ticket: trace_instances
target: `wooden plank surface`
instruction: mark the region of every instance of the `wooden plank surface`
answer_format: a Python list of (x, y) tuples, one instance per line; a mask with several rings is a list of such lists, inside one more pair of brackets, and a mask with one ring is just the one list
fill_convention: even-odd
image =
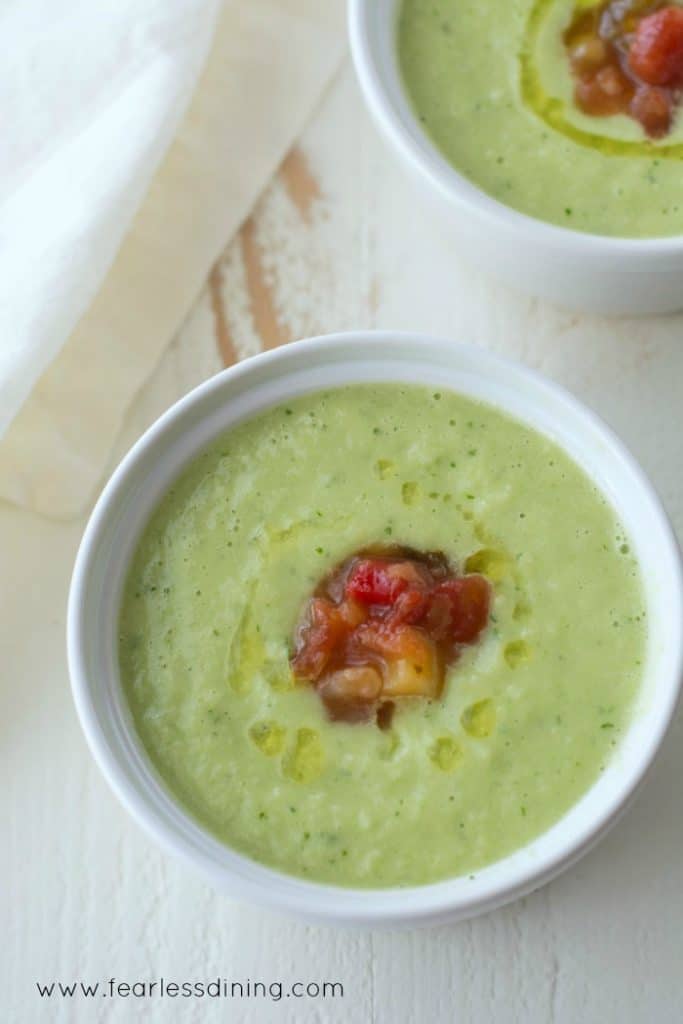
[[(679, 722), (635, 807), (599, 847), (559, 880), (525, 900), (473, 922), (427, 932), (365, 933), (304, 926), (234, 904), (157, 850), (120, 809), (86, 752), (69, 696), (62, 641), (68, 576), (82, 524), (52, 525), (5, 507), (0, 510), (1, 544), (22, 550), (23, 570), (3, 588), (4, 599), (20, 605), (31, 628), (31, 643), (0, 626), (4, 701), (2, 814), (6, 832), (0, 853), (9, 923), (2, 965), (1, 1018), (13, 1024), (40, 1022), (192, 1022), (406, 1024), (422, 1020), (458, 1024), (671, 1024), (683, 1020), (683, 980), (679, 963), (683, 914), (683, 754)], [(683, 407), (683, 318), (611, 320), (568, 313), (503, 289), (466, 264), (466, 255), (390, 157), (369, 122), (347, 68), (250, 218), (213, 269), (192, 313), (131, 411), (118, 454), (175, 398), (234, 359), (310, 334), (364, 326), (423, 330), (467, 340), (521, 359), (565, 384), (601, 413), (622, 435), (651, 474), (683, 534)], [(181, 980), (342, 981), (344, 999), (144, 1000), (139, 999), (39, 1000), (34, 982), (154, 979)]]

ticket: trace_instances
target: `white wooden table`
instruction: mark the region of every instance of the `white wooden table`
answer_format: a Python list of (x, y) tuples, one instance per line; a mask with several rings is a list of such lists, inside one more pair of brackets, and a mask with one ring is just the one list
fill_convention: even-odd
[[(426, 932), (366, 933), (309, 927), (232, 903), (157, 849), (123, 813), (97, 771), (85, 747), (72, 707), (63, 650), (64, 610), (70, 567), (83, 524), (51, 524), (7, 507), (0, 510), (0, 566), (4, 544), (26, 552), (21, 579), (0, 578), (0, 599), (24, 608), (25, 635), (7, 629), (0, 611), (0, 676), (4, 697), (2, 726), (3, 918), (9, 917), (0, 970), (0, 1020), (13, 1024), (40, 1022), (285, 1022), (521, 1024), (673, 1024), (683, 1020), (683, 747), (679, 722), (635, 807), (597, 850), (544, 890), (497, 913), (460, 925)], [(515, 356), (561, 381), (606, 417), (643, 461), (683, 533), (683, 318), (611, 321), (574, 315), (510, 293), (465, 266), (455, 238), (444, 235), (411, 183), (405, 181), (369, 122), (347, 67), (248, 223), (227, 248), (189, 318), (129, 415), (119, 453), (173, 400), (224, 363), (299, 336), (360, 326), (425, 330), (468, 340)], [(343, 999), (238, 999), (38, 998), (36, 981), (151, 981), (162, 976), (169, 980), (342, 981)]]

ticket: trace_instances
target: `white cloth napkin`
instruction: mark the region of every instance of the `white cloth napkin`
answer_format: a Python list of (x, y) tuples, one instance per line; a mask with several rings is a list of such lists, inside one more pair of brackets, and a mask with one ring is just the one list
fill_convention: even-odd
[(80, 511), (96, 487), (127, 406), (184, 317), (212, 265), (288, 149), (339, 62), (344, 46), (343, 0), (204, 0), (10, 0), (0, 15), (5, 54), (0, 72), (0, 103), (6, 114), (0, 151), (0, 435), (0, 496), (53, 517), (67, 517)]

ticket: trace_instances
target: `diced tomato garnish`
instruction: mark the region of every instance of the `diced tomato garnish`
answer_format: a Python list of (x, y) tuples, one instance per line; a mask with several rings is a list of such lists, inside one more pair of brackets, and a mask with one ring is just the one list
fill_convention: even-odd
[(441, 692), (447, 667), (458, 658), (461, 646), (475, 641), (488, 622), (491, 587), (481, 574), (456, 575), (443, 554), (436, 552), (420, 553), (404, 547), (372, 549), (343, 563), (321, 583), (307, 607), (306, 618), (298, 630), (291, 665), (295, 676), (314, 684), (331, 718), (355, 723), (374, 717), (380, 727), (389, 728), (394, 699), (409, 697), (436, 698)]
[(351, 628), (354, 628), (366, 620), (368, 613), (368, 607), (351, 598), (346, 598), (338, 606), (338, 612), (345, 624)]
[(491, 594), (490, 583), (482, 576), (475, 573), (466, 576), (453, 578), (439, 583), (435, 589), (432, 599), (432, 605), (426, 622), (427, 628), (443, 641), (447, 640), (456, 644), (469, 644), (475, 641), (488, 623)]
[(634, 118), (641, 123), (647, 135), (653, 138), (658, 138), (667, 134), (670, 129), (673, 116), (673, 100), (670, 92), (661, 87), (645, 85), (638, 88), (631, 103), (631, 112)]
[(317, 597), (311, 600), (308, 609), (307, 620), (301, 628), (296, 652), (292, 660), (292, 668), (296, 676), (315, 681), (321, 676), (335, 650), (348, 634), (349, 628), (334, 604), (325, 598)]
[(580, 79), (574, 92), (575, 97), (581, 110), (595, 118), (603, 118), (620, 113), (624, 106), (621, 94), (605, 92), (596, 75), (589, 78)]
[(409, 624), (419, 623), (423, 618), (429, 607), (429, 592), (424, 590), (407, 589), (398, 595), (387, 617), (386, 622), (391, 625), (404, 623)]
[(329, 714), (334, 720), (352, 722), (366, 721), (372, 715), (375, 703), (380, 696), (382, 689), (382, 679), (378, 670), (370, 666), (359, 666), (342, 669), (325, 676), (318, 685), (318, 691), (324, 702)]
[(575, 80), (575, 102), (580, 109), (590, 115), (600, 117), (621, 113), (630, 116), (641, 124), (647, 136), (655, 140), (668, 134), (674, 121), (675, 110), (681, 101), (683, 86), (683, 7), (674, 4), (662, 5), (660, 0), (599, 0), (593, 5), (577, 4), (574, 17), (563, 36), (571, 71)]
[(414, 657), (419, 662), (424, 652), (424, 641), (428, 639), (426, 635), (416, 628), (406, 625), (389, 625), (381, 621), (367, 622), (356, 631), (357, 642), (360, 646), (367, 650), (392, 660)]
[(357, 630), (357, 642), (366, 650), (380, 656), (383, 662), (383, 695), (388, 696), (436, 696), (440, 690), (442, 681), (439, 677), (439, 665), (435, 644), (430, 635), (421, 629), (407, 625), (389, 625), (385, 623), (366, 623)]
[(402, 576), (391, 572), (391, 564), (382, 560), (365, 559), (358, 562), (353, 568), (347, 580), (345, 589), (346, 595), (363, 604), (389, 605), (394, 603), (399, 594), (408, 588), (408, 581)]
[(676, 6), (667, 6), (645, 17), (638, 23), (629, 53), (629, 65), (634, 74), (644, 82), (651, 85), (678, 88), (683, 86), (683, 8)]

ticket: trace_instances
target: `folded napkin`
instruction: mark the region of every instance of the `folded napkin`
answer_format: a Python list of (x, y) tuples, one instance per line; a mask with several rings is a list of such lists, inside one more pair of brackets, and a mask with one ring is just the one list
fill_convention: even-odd
[(211, 267), (287, 151), (339, 63), (344, 49), (344, 0), (174, 0), (13, 0), (0, 15), (7, 55), (0, 70), (0, 102), (13, 114), (0, 156), (0, 434), (0, 496), (58, 519), (79, 513), (95, 491), (128, 404), (184, 318)]

